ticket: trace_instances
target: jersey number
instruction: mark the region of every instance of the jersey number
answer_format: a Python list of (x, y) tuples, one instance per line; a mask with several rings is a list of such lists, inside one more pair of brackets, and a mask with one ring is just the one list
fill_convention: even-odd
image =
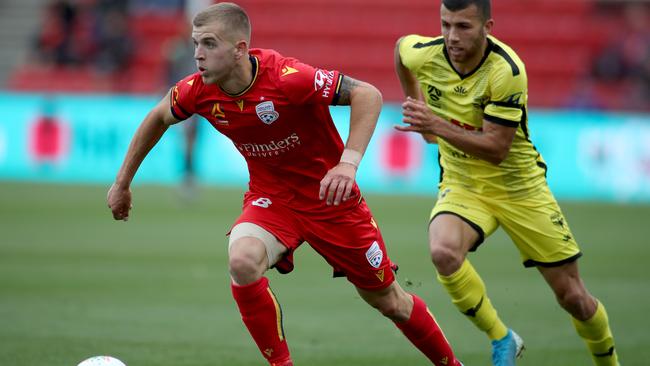
[(258, 199), (252, 202), (252, 205), (264, 208), (268, 208), (272, 203), (270, 199), (262, 197), (263, 198), (258, 198)]

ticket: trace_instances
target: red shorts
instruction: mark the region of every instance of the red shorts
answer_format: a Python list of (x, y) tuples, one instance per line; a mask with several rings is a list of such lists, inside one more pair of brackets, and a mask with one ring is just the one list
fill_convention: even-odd
[(388, 257), (383, 239), (368, 207), (363, 199), (356, 205), (336, 216), (326, 219), (313, 219), (309, 213), (295, 211), (280, 202), (274, 202), (272, 197), (263, 197), (247, 191), (244, 199), (243, 212), (233, 226), (243, 222), (249, 222), (261, 226), (275, 236), (289, 250), (274, 266), (281, 274), (293, 271), (293, 252), (305, 241), (333, 267), (335, 276), (346, 276), (355, 286), (367, 290), (378, 290), (388, 287), (394, 280), (393, 270), (397, 268)]

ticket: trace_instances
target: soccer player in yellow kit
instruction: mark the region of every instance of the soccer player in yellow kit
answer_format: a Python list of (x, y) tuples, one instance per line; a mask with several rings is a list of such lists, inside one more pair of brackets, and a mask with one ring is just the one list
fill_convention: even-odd
[(441, 7), (442, 36), (433, 38), (414, 35), (403, 37), (398, 41), (395, 52), (396, 70), (407, 99), (403, 104), (403, 125), (397, 126), (397, 130), (420, 133), (429, 142), (438, 142), (441, 178), (437, 203), (432, 211), (429, 229), (429, 242), (432, 260), (437, 270), (439, 281), (448, 292), (457, 308), (492, 340), (492, 361), (494, 365), (513, 365), (523, 349), (523, 340), (502, 322), (487, 295), (484, 283), (467, 258), (467, 253), (475, 250), (500, 224), (518, 248), (525, 267), (536, 267), (553, 290), (559, 303), (571, 316), (578, 334), (586, 343), (596, 365), (619, 365), (605, 307), (587, 291), (579, 275), (577, 260), (582, 254), (546, 181), (546, 165), (530, 140), (527, 119), (527, 79), (524, 65), (512, 49), (489, 34), (494, 23), (489, 0), (443, 0)]

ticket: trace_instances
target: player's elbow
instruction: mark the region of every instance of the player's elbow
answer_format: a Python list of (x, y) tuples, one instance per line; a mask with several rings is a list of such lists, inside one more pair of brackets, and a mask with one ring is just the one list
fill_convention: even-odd
[(353, 89), (351, 96), (351, 104), (355, 105), (355, 102), (359, 102), (367, 107), (381, 109), (383, 102), (383, 97), (381, 93), (374, 85), (364, 82), (359, 82), (359, 87)]
[(492, 164), (499, 166), (507, 157), (509, 152), (509, 147), (504, 147), (506, 148), (499, 148), (492, 151), (489, 155), (486, 160)]
[(383, 96), (379, 90), (379, 89), (374, 86), (374, 85), (367, 83), (365, 83), (365, 87), (367, 88), (368, 97), (373, 101), (373, 104), (377, 104), (381, 106), (383, 103)]

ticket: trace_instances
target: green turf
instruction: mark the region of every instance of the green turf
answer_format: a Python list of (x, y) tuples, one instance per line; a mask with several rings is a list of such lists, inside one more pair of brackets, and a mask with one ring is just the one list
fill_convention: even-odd
[[(0, 188), (0, 366), (73, 366), (88, 356), (107, 354), (120, 358), (130, 366), (264, 365), (243, 326), (230, 295), (225, 253), (225, 234), (240, 209), (242, 191), (203, 189), (194, 204), (183, 204), (173, 189), (157, 187), (134, 187), (134, 210), (128, 223), (113, 221), (105, 204), (105, 187), (87, 187), (1, 183)], [(345, 279), (330, 279), (330, 268), (305, 245), (296, 255), (297, 269), (289, 276), (269, 274), (274, 291), (281, 302), (285, 316), (285, 329), (297, 366), (427, 365), (426, 360), (403, 339), (393, 325), (363, 303)], [(623, 366), (647, 365), (650, 355), (647, 312), (650, 308), (650, 271), (646, 268), (650, 253), (650, 206), (563, 203), (564, 211), (585, 254), (581, 262), (582, 274), (591, 292), (607, 305)], [(535, 270), (522, 268), (516, 251), (504, 235), (498, 231), (473, 258), (503, 319), (524, 337), (528, 350), (519, 365), (579, 366), (591, 364), (581, 341), (575, 334), (567, 315), (557, 306), (549, 289)], [(425, 244), (427, 215), (432, 202), (430, 198), (369, 196), (368, 200), (383, 231), (393, 260), (400, 264), (399, 282), (425, 298), (458, 354), (467, 365), (489, 365), (489, 342), (456, 311), (436, 281)]]

